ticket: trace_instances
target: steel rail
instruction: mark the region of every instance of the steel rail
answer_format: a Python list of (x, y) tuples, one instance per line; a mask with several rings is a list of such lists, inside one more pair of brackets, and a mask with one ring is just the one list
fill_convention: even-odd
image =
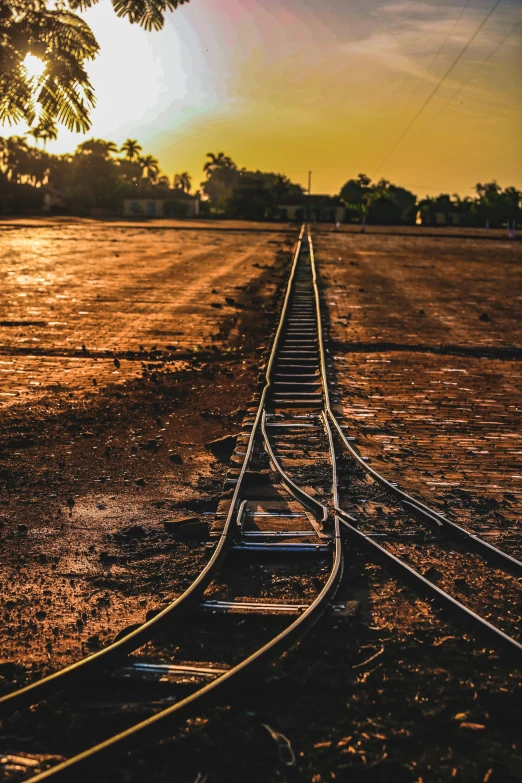
[[(336, 515), (340, 518), (344, 529), (348, 531), (352, 538), (363, 544), (370, 553), (389, 568), (402, 577), (423, 594), (436, 599), (447, 609), (473, 627), (508, 654), (513, 655), (522, 661), (522, 644), (517, 641), (456, 599), (448, 593), (435, 585), (402, 560), (391, 553), (356, 527), (356, 520), (340, 508), (338, 497), (334, 498)], [(437, 519), (440, 515), (396, 488), (365, 463), (349, 444), (330, 406), (325, 357), (320, 319), (319, 315), (318, 333), (320, 346), (321, 372), (324, 382), (325, 407), (327, 416), (331, 419), (343, 445), (372, 476), (380, 479), (379, 483), (408, 499), (408, 502)], [(320, 302), (313, 245), (310, 234), (308, 236), (314, 288), (318, 313), (320, 313)]]
[(306, 632), (320, 617), (326, 610), (330, 601), (334, 597), (342, 572), (342, 552), (339, 520), (336, 516), (334, 532), (335, 547), (332, 567), (328, 580), (316, 598), (296, 620), (277, 636), (240, 663), (218, 678), (176, 704), (54, 767), (29, 779), (26, 783), (38, 783), (48, 779), (76, 781), (76, 775), (80, 768), (100, 760), (115, 751), (121, 752), (135, 748), (138, 737), (140, 743), (158, 739), (168, 734), (171, 729), (192, 715), (200, 713), (201, 709), (216, 703), (233, 686), (237, 687), (243, 679), (251, 675), (253, 666), (264, 664), (286, 650)]
[[(36, 783), (53, 778), (57, 780), (75, 780), (75, 776), (80, 768), (84, 769), (115, 751), (120, 752), (134, 747), (138, 737), (140, 742), (152, 739), (157, 740), (181, 721), (213, 703), (233, 686), (237, 685), (252, 672), (252, 668), (274, 658), (282, 651), (287, 649), (311, 627), (326, 610), (336, 591), (341, 578), (343, 561), (339, 518), (335, 515), (332, 539), (334, 543), (332, 566), (328, 579), (319, 594), (298, 618), (279, 634), (245, 659), (212, 682), (203, 687), (180, 702), (44, 772), (30, 778), (26, 783)], [(261, 420), (264, 442), (282, 480), (292, 494), (297, 490), (297, 497), (303, 505), (313, 502), (316, 511), (327, 515), (327, 509), (301, 490), (287, 475), (275, 458), (266, 430), (264, 405), (271, 378), (271, 374), (282, 329), (278, 328), (274, 341), (272, 352), (267, 368), (267, 383), (263, 391), (254, 426)], [(327, 418), (322, 411), (321, 416), (328, 434), (332, 471), (332, 488), (334, 499), (338, 498), (337, 473), (333, 440)], [(296, 266), (294, 262), (281, 315), (280, 326), (284, 323)], [(244, 507), (244, 500), (238, 514), (238, 522)], [(299, 242), (295, 260), (299, 259), (300, 247)]]
[(349, 533), (351, 537), (360, 543), (378, 560), (407, 581), (415, 588), (429, 598), (436, 598), (445, 610), (450, 610), (452, 614), (464, 620), (468, 626), (472, 627), (507, 654), (515, 655), (522, 664), (522, 644), (507, 634), (430, 581), (402, 560), (387, 550), (355, 526), (355, 520), (337, 506), (336, 511), (340, 517), (344, 527)]
[(0, 715), (28, 706), (44, 699), (52, 693), (67, 687), (88, 674), (98, 671), (128, 655), (151, 640), (169, 626), (172, 621), (185, 615), (194, 605), (208, 586), (222, 564), (226, 553), (232, 528), (232, 523), (241, 493), (245, 473), (251, 460), (255, 441), (270, 384), (270, 378), (275, 356), (288, 306), (291, 290), (300, 253), (305, 229), (302, 225), (295, 251), (280, 318), (266, 372), (266, 384), (262, 392), (243, 462), (224, 527), (212, 556), (205, 567), (186, 590), (153, 618), (101, 650), (22, 688), (7, 694), (0, 698)]
[(274, 453), (266, 428), (266, 412), (263, 411), (261, 426), (265, 447), (271, 461), (283, 484), (291, 494), (313, 513), (316, 517), (317, 521), (323, 525), (327, 522), (328, 516), (328, 508), (318, 501), (297, 485), (293, 481), (284, 470)]
[[(341, 440), (343, 446), (358, 463), (373, 479), (405, 504), (408, 510), (431, 529), (435, 526), (439, 527), (457, 540), (465, 540), (471, 548), (484, 558), (518, 576), (522, 576), (522, 562), (451, 521), (439, 512), (429, 507), (421, 501), (397, 487), (369, 465), (353, 447), (346, 438), (338, 421), (331, 408), (327, 383), (325, 385), (325, 405), (328, 414)], [(312, 240), (310, 234), (308, 234), (313, 277), (317, 300), (320, 303), (317, 285), (317, 274)], [(326, 374), (326, 363), (324, 359), (324, 350), (321, 350), (322, 364), (322, 371)], [(322, 334), (320, 339), (322, 347)]]

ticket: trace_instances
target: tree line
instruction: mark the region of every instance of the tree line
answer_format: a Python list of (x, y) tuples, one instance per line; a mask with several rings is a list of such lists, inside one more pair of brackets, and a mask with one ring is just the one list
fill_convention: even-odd
[(347, 210), (347, 220), (353, 222), (365, 221), (375, 224), (396, 224), (412, 225), (419, 221), (424, 225), (456, 225), (501, 227), (519, 224), (522, 220), (522, 192), (514, 187), (502, 188), (495, 180), (485, 183), (476, 183), (474, 196), (461, 198), (458, 194), (442, 194), (419, 199), (412, 191), (399, 187), (384, 179), (374, 183), (365, 174), (360, 174), (355, 178), (348, 180), (342, 188), (339, 195)]
[(158, 159), (149, 154), (145, 154), (137, 140), (128, 139), (119, 147), (113, 142), (95, 138), (82, 142), (72, 154), (56, 155), (46, 152), (45, 143), (55, 137), (55, 128), (51, 123), (43, 134), (38, 127), (32, 133), (36, 143), (33, 147), (24, 135), (0, 139), (0, 214), (15, 214), (39, 211), (47, 204), (51, 211), (85, 215), (94, 209), (105, 213), (121, 213), (123, 200), (127, 198), (149, 198), (174, 199), (181, 194), (188, 194), (191, 189), (191, 178), (187, 172), (175, 174), (172, 180), (160, 171)]
[[(390, 225), (412, 225), (419, 221), (426, 225), (459, 225), (499, 227), (522, 223), (522, 192), (514, 187), (503, 188), (494, 181), (476, 184), (474, 197), (461, 198), (456, 194), (446, 194), (420, 199), (411, 191), (383, 179), (373, 183), (364, 173), (348, 180), (335, 196), (312, 196), (309, 204), (304, 188), (283, 174), (240, 168), (225, 152), (207, 153), (203, 169), (204, 178), (194, 196), (200, 199), (200, 215), (251, 220), (282, 220), (289, 205), (302, 206), (294, 219), (300, 219), (309, 211), (311, 219), (323, 219), (317, 205), (320, 198), (322, 214), (342, 214), (344, 222)], [(56, 137), (56, 127), (50, 122), (29, 131), (35, 142), (31, 145), (26, 136), (0, 137), (0, 214), (17, 214), (41, 211), (45, 205), (52, 211), (73, 214), (121, 214), (123, 200), (129, 198), (162, 199), (174, 206), (166, 212), (174, 216), (183, 215), (175, 206), (190, 196), (192, 189), (191, 176), (185, 171), (169, 177), (161, 171), (158, 160), (150, 154), (145, 154), (137, 140), (127, 139), (119, 148), (114, 142), (93, 138), (81, 143), (73, 154), (55, 155), (46, 151), (46, 143)]]

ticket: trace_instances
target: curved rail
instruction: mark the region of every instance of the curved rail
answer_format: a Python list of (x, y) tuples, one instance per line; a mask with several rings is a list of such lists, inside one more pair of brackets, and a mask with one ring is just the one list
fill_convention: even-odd
[(234, 517), (240, 497), (245, 473), (251, 460), (254, 444), (270, 383), (275, 354), (280, 337), (283, 322), (287, 312), (289, 299), (304, 234), (304, 225), (301, 229), (295, 251), (280, 318), (266, 372), (266, 384), (263, 390), (249, 439), (245, 458), (243, 462), (224, 527), (213, 555), (205, 567), (186, 590), (153, 618), (103, 649), (18, 690), (0, 697), (0, 714), (32, 704), (47, 697), (51, 693), (67, 687), (86, 675), (104, 668), (108, 665), (118, 661), (153, 639), (175, 619), (180, 618), (191, 609), (207, 588), (223, 562), (228, 544)]
[(515, 655), (522, 663), (522, 644), (508, 635), (460, 602), (445, 591), (435, 585), (402, 560), (390, 552), (353, 525), (355, 521), (341, 509), (337, 508), (338, 513), (345, 528), (353, 538), (363, 545), (374, 557), (395, 571), (397, 575), (404, 578), (415, 588), (428, 597), (437, 599), (442, 606), (477, 630), (485, 637), (508, 654)]
[[(313, 625), (324, 612), (337, 589), (342, 573), (342, 552), (339, 517), (335, 516), (333, 534), (334, 545), (332, 566), (328, 579), (320, 592), (303, 613), (283, 631), (226, 673), (178, 703), (50, 769), (31, 778), (29, 783), (36, 783), (52, 778), (56, 780), (74, 780), (78, 771), (87, 767), (114, 752), (133, 748), (138, 738), (140, 742), (152, 739), (156, 740), (180, 721), (214, 702), (217, 692), (221, 698), (233, 686), (237, 686), (251, 671), (254, 666), (262, 664), (275, 657), (283, 650), (287, 649)], [(326, 519), (328, 515), (327, 508), (301, 490), (287, 475), (278, 462), (272, 450), (266, 430), (264, 406), (275, 355), (281, 332), (278, 328), (267, 370), (267, 383), (262, 395), (254, 427), (261, 423), (265, 447), (285, 486), (304, 505), (313, 508), (316, 514)], [(332, 470), (332, 490), (335, 499), (338, 495), (337, 476), (333, 441), (327, 418), (323, 415), (323, 422), (328, 433)], [(288, 301), (287, 295), (283, 306), (280, 324), (284, 322)], [(238, 511), (238, 522), (240, 522), (245, 500)], [(295, 263), (289, 281), (289, 292), (293, 279)], [(232, 514), (228, 514), (227, 523), (231, 522)], [(296, 258), (301, 250), (298, 246)]]
[(311, 496), (297, 485), (292, 480), (284, 470), (280, 464), (272, 448), (266, 428), (266, 412), (263, 411), (261, 426), (265, 447), (272, 463), (275, 469), (279, 475), (283, 484), (291, 494), (313, 513), (316, 517), (317, 521), (324, 525), (328, 518), (328, 508)]
[(243, 677), (249, 675), (254, 665), (265, 663), (287, 649), (313, 625), (325, 611), (329, 602), (334, 595), (342, 573), (342, 554), (339, 521), (336, 517), (334, 534), (335, 546), (332, 568), (328, 580), (319, 594), (305, 611), (287, 628), (254, 653), (220, 677), (171, 707), (52, 768), (31, 778), (27, 783), (39, 783), (52, 777), (56, 780), (78, 780), (73, 776), (83, 767), (94, 761), (98, 762), (116, 749), (120, 752), (134, 748), (139, 734), (139, 742), (160, 739), (182, 720), (212, 704), (218, 690), (220, 697), (228, 692), (228, 687), (239, 685)]
[[(344, 447), (358, 463), (373, 479), (405, 504), (408, 510), (415, 514), (417, 518), (432, 529), (434, 525), (443, 529), (449, 534), (460, 540), (465, 540), (478, 554), (517, 575), (522, 577), (522, 562), (490, 544), (451, 521), (439, 512), (429, 507), (419, 500), (400, 489), (375, 470), (364, 460), (347, 440), (338, 421), (331, 408), (327, 383), (324, 385), (325, 405), (328, 415), (331, 420)], [(314, 287), (319, 308), (319, 295), (317, 287), (317, 277), (313, 245), (310, 234), (308, 234)], [(326, 367), (322, 342), (322, 336), (320, 331), (322, 370), (326, 379)]]
[[(508, 635), (440, 588), (435, 585), (402, 560), (388, 551), (356, 527), (356, 521), (339, 507), (339, 499), (335, 497), (335, 513), (339, 516), (344, 527), (354, 539), (363, 544), (370, 553), (424, 594), (439, 601), (443, 607), (473, 627), (507, 653), (522, 660), (522, 644)], [(343, 445), (357, 461), (376, 481), (412, 506), (416, 510), (445, 525), (449, 525), (466, 534), (464, 539), (482, 543), (487, 551), (492, 550), (496, 558), (498, 554), (507, 570), (513, 570), (513, 565), (522, 569), (522, 564), (502, 551), (492, 547), (482, 540), (450, 522), (439, 514), (391, 484), (387, 480), (365, 463), (347, 441), (337, 420), (330, 406), (325, 357), (320, 319), (320, 302), (312, 240), (308, 234), (314, 289), (317, 304), (320, 351), (322, 365), (321, 370), (324, 381), (325, 413), (333, 423)]]

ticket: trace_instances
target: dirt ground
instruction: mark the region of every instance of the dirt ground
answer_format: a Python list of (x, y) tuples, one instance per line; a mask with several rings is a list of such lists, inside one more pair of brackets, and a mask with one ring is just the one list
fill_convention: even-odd
[(375, 467), (409, 491), (420, 494), (468, 528), (521, 558), (520, 511), (522, 500), (522, 444), (520, 390), (522, 378), (522, 242), (457, 240), (450, 236), (428, 238), (367, 235), (319, 234), (316, 245), (331, 321), (331, 352), (339, 386), (339, 409), (344, 421), (353, 427), (361, 453), (370, 458)]
[[(222, 492), (225, 468), (204, 448), (207, 441), (236, 430), (258, 379), (259, 346), (266, 343), (295, 234), (209, 231), (205, 235), (81, 225), (10, 231), (1, 235), (0, 246), (7, 280), (0, 295), (3, 409), (0, 413), (2, 574), (0, 591), (6, 613), (1, 632), (1, 656), (29, 671), (60, 666), (107, 641), (124, 625), (143, 620), (146, 612), (172, 595), (172, 542), (163, 532), (162, 520), (186, 514), (184, 501)], [(180, 544), (183, 565), (173, 591), (181, 591), (202, 565), (203, 554)], [(124, 546), (135, 541), (148, 544), (134, 558)], [(255, 319), (244, 306), (254, 301)]]
[[(263, 225), (111, 225), (97, 221), (7, 222), (0, 229), (0, 253), (7, 280), (0, 295), (1, 441), (1, 585), (4, 623), (0, 631), (0, 683), (2, 693), (87, 654), (185, 588), (205, 562), (204, 541), (178, 541), (165, 534), (162, 521), (203, 509), (197, 500), (220, 498), (226, 470), (204, 447), (211, 438), (237, 431), (256, 386), (259, 360), (270, 339), (297, 230)], [(99, 779), (228, 783), (232, 781), (354, 781), (364, 783), (514, 783), (522, 777), (522, 758), (519, 741), (521, 678), (507, 660), (417, 597), (354, 547), (347, 546), (344, 579), (338, 599), (358, 602), (357, 616), (340, 621), (325, 617), (304, 640), (227, 705), (194, 718), (168, 740), (99, 775)], [(489, 540), (520, 557), (519, 519), (522, 494), (520, 407), (522, 244), (486, 237), (395, 235), (390, 230), (363, 234), (316, 229), (315, 244), (322, 294), (327, 307), (331, 373), (336, 382), (337, 410), (377, 469)], [(266, 726), (288, 738), (297, 760), (289, 766)]]

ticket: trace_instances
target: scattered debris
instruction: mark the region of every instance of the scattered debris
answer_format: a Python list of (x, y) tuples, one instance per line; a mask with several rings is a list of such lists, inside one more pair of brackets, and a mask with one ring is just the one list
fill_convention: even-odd
[(285, 766), (292, 767), (296, 766), (296, 758), (290, 742), (286, 736), (281, 733), (274, 730), (267, 724), (263, 723), (262, 725), (269, 733), (277, 745), (278, 755), (280, 760)]
[(381, 646), (381, 649), (369, 658), (364, 661), (359, 663), (352, 666), (352, 669), (357, 669), (362, 667), (371, 662), (384, 653), (385, 648)]

